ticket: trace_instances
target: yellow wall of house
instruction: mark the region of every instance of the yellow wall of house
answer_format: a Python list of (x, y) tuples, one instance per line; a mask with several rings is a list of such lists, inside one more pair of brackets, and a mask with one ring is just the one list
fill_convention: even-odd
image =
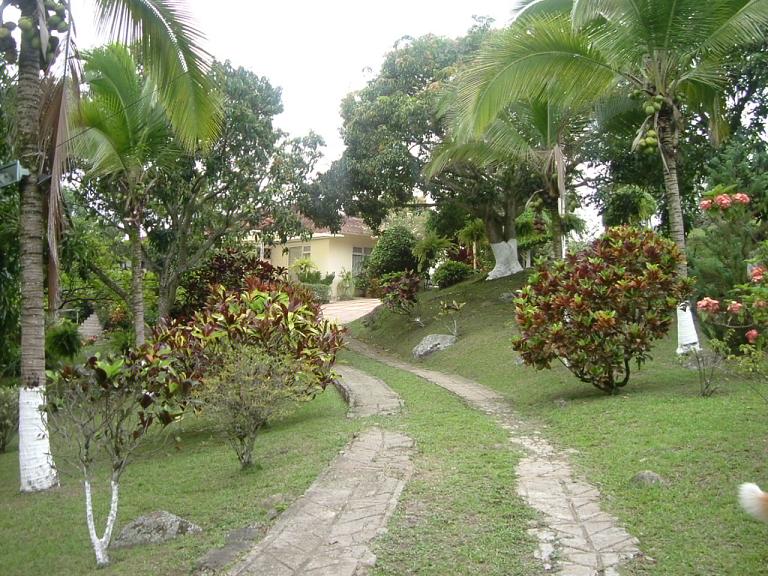
[(336, 296), (338, 284), (343, 270), (352, 271), (353, 247), (374, 248), (377, 239), (367, 236), (336, 236), (334, 237), (315, 237), (308, 241), (292, 240), (283, 245), (274, 246), (271, 251), (271, 263), (276, 266), (289, 267), (289, 254), (283, 252), (283, 248), (289, 248), (310, 245), (311, 249), (311, 260), (323, 274), (334, 272), (335, 276), (332, 286), (332, 295)]

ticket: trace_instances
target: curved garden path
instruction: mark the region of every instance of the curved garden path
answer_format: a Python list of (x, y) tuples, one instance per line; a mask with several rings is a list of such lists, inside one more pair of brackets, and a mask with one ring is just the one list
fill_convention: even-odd
[(616, 576), (621, 563), (639, 554), (638, 541), (621, 527), (615, 517), (601, 510), (599, 492), (594, 486), (576, 477), (566, 456), (556, 450), (542, 437), (523, 423), (500, 394), (470, 380), (415, 366), (385, 354), (358, 341), (351, 340), (346, 343), (350, 349), (393, 367), (410, 372), (450, 391), (492, 417), (509, 432), (511, 441), (524, 449), (526, 454), (517, 467), (518, 482), (517, 491), (531, 507), (540, 512), (544, 525), (531, 531), (539, 540), (538, 555), (547, 569), (564, 576)]

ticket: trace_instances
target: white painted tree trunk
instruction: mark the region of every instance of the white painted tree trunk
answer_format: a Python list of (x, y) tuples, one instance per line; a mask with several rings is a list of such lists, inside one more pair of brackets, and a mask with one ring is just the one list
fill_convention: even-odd
[(45, 392), (44, 387), (27, 388), (23, 387), (19, 391), (19, 455), (21, 492), (30, 492), (46, 490), (58, 485), (58, 479), (51, 454), (49, 438), (46, 423), (46, 414), (39, 409), (45, 402)]
[(97, 564), (100, 568), (109, 564), (108, 548), (110, 543), (113, 529), (116, 522), (118, 508), (119, 488), (118, 482), (113, 479), (111, 482), (111, 499), (110, 508), (103, 536), (99, 538), (96, 531), (93, 509), (91, 487), (90, 480), (84, 480), (84, 485), (86, 501), (86, 520), (93, 549), (96, 557)]
[(700, 350), (699, 340), (693, 319), (691, 307), (688, 303), (683, 303), (677, 310), (678, 345), (676, 354), (680, 355), (693, 350)]
[(492, 243), (491, 248), (493, 252), (495, 260), (495, 266), (486, 279), (490, 280), (511, 275), (523, 270), (518, 258), (517, 239), (511, 239), (505, 242)]

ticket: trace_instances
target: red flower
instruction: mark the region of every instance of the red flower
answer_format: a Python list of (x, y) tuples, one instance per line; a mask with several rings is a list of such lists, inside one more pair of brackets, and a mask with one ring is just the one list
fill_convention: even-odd
[(714, 202), (722, 209), (726, 209), (730, 207), (732, 201), (730, 196), (726, 194), (721, 194), (716, 196)]
[(759, 335), (759, 333), (756, 329), (752, 329), (745, 333), (746, 338), (750, 344), (754, 344), (757, 339)]
[(738, 314), (741, 310), (743, 306), (742, 304), (736, 301), (732, 301), (727, 308), (727, 311), (732, 314)]
[(751, 270), (750, 275), (752, 282), (762, 282), (766, 269), (762, 266), (757, 266)]
[(697, 303), (697, 310), (704, 311), (713, 313), (717, 313), (720, 308), (720, 302), (709, 297), (705, 297)]
[(732, 200), (736, 202), (742, 204), (747, 204), (751, 201), (750, 200), (749, 196), (743, 193), (737, 193), (733, 195), (732, 196)]
[(714, 202), (710, 199), (705, 199), (701, 201), (699, 207), (703, 210), (708, 210), (712, 207), (713, 203)]

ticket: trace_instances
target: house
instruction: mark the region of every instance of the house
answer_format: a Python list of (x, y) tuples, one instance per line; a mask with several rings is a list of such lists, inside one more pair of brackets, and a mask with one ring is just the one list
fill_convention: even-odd
[(338, 296), (338, 285), (344, 272), (357, 273), (377, 242), (371, 230), (359, 217), (345, 217), (339, 232), (334, 234), (327, 228), (317, 228), (308, 221), (304, 223), (312, 232), (312, 237), (308, 241), (297, 238), (290, 239), (287, 243), (275, 246), (271, 250), (269, 260), (273, 265), (289, 268), (299, 259), (309, 258), (323, 275), (334, 272), (335, 276), (331, 289), (332, 298)]

